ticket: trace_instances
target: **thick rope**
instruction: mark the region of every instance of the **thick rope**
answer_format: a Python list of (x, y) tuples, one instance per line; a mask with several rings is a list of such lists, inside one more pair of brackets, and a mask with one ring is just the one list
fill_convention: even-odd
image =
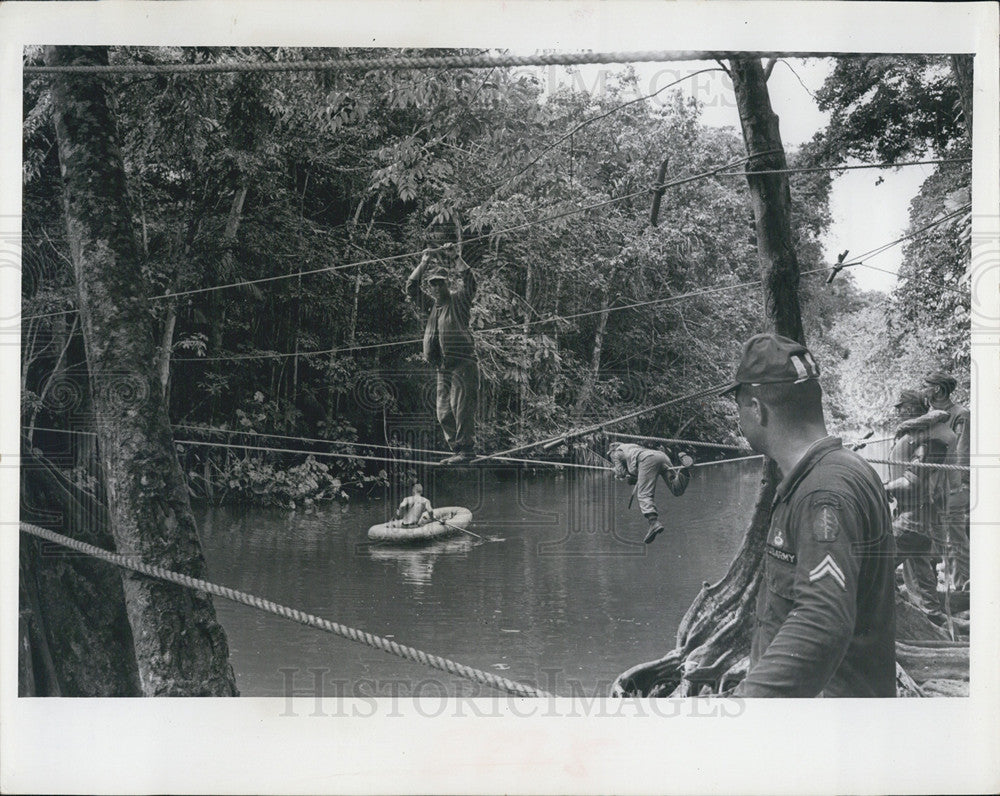
[(962, 471), (967, 471), (971, 470), (971, 465), (919, 462), (912, 462), (895, 460), (879, 459), (865, 459), (870, 463), (874, 463), (901, 466), (908, 468), (928, 469)]
[(518, 696), (527, 697), (551, 697), (555, 695), (540, 689), (513, 681), (370, 633), (353, 628), (250, 594), (142, 562), (71, 538), (29, 523), (20, 522), (20, 531), (94, 557), (122, 568), (188, 588), (207, 593), (255, 608), (313, 628), (319, 629), (411, 661)]
[(378, 57), (274, 62), (237, 62), (190, 64), (175, 63), (42, 66), (29, 65), (22, 68), (25, 75), (70, 74), (124, 75), (168, 73), (173, 74), (190, 74), (248, 72), (286, 72), (332, 70), (347, 71), (471, 68), (663, 62), (775, 56), (794, 57), (821, 57), (836, 54), (806, 52), (784, 53), (717, 50), (709, 51), (693, 50), (668, 51), (544, 53), (527, 55), (487, 54), (432, 56), (391, 55)]

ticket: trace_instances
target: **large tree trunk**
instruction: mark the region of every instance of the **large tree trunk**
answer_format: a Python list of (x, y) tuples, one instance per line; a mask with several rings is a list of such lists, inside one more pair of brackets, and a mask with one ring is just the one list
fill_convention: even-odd
[[(762, 174), (747, 176), (756, 227), (758, 255), (764, 287), (765, 323), (777, 333), (805, 343), (798, 294), (800, 276), (796, 254), (792, 243), (789, 181), (786, 174)], [(731, 60), (730, 67), (747, 153), (751, 158), (746, 171), (787, 169), (787, 163), (780, 136), (778, 118), (771, 108), (764, 71), (758, 58)]]
[[(141, 696), (141, 692), (132, 634), (127, 618), (121, 578), (114, 568), (85, 556), (78, 555), (25, 535), (20, 546), (19, 590), (20, 594), (19, 696)], [(47, 461), (26, 447), (22, 452), (21, 515), (24, 519), (98, 546), (114, 547), (107, 526), (107, 514), (96, 498), (86, 493)]]
[[(66, 220), (78, 292), (78, 304), (91, 379), (90, 386), (103, 475), (107, 490), (110, 527), (118, 552), (197, 577), (205, 577), (205, 567), (184, 479), (176, 457), (156, 369), (157, 349), (127, 197), (125, 174), (115, 124), (101, 80), (86, 76), (57, 75), (52, 81), (53, 109), (63, 178)], [(126, 572), (122, 578), (142, 689), (145, 695), (236, 695), (235, 678), (228, 659), (228, 644), (208, 595)], [(45, 60), (48, 65), (108, 64), (105, 47), (46, 47)]]
[[(771, 506), (779, 474), (776, 465), (768, 459), (763, 468), (761, 487), (744, 541), (725, 578), (713, 585), (705, 584), (679, 625), (675, 648), (660, 660), (638, 665), (619, 676), (613, 691), (619, 695), (684, 696), (727, 690), (745, 675), (752, 627), (753, 609), (762, 574), (762, 559), (771, 513)], [(799, 269), (791, 238), (790, 193), (786, 174), (747, 175), (755, 219), (760, 266), (764, 289), (764, 316), (769, 329), (804, 343), (798, 295)], [(771, 107), (764, 70), (758, 58), (732, 59), (730, 67), (747, 153), (754, 156), (746, 171), (787, 168), (779, 131), (778, 120)]]

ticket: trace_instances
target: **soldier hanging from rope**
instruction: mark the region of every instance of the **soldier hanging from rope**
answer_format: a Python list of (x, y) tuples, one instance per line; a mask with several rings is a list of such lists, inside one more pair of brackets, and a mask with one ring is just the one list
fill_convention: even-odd
[[(425, 298), (432, 299), (423, 339), (423, 354), (426, 361), (437, 369), (436, 413), (447, 444), (455, 454), (444, 459), (441, 464), (461, 463), (474, 455), (475, 417), (478, 390), (479, 372), (473, 337), (469, 326), (472, 302), (476, 291), (476, 276), (453, 244), (448, 244), (434, 251), (425, 250), (419, 264), (410, 275), (406, 284), (406, 294), (421, 309)], [(450, 261), (461, 279), (461, 286), (454, 290), (449, 287), (449, 271), (445, 264)], [(421, 291), (421, 280), (429, 264), (433, 266), (427, 276), (428, 292)]]
[(643, 542), (649, 544), (665, 529), (658, 519), (658, 512), (654, 500), (657, 477), (661, 476), (674, 496), (683, 496), (690, 479), (690, 467), (695, 463), (687, 453), (681, 453), (679, 458), (682, 466), (678, 468), (667, 454), (661, 451), (648, 449), (636, 444), (613, 442), (609, 447), (607, 457), (613, 464), (616, 478), (634, 484), (640, 510), (650, 526)]

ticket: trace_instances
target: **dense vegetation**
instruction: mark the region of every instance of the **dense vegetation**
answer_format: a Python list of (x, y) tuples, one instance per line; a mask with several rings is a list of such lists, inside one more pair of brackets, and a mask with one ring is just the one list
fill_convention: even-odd
[[(971, 256), (971, 210), (964, 210), (949, 223), (932, 228), (904, 245), (899, 280), (887, 303), (882, 294), (861, 295), (853, 305), (844, 306), (823, 343), (824, 359), (834, 363), (832, 391), (839, 409), (858, 424), (871, 427), (883, 424), (901, 387), (919, 387), (922, 375), (934, 367), (951, 371), (958, 381), (956, 399), (967, 402), (970, 390)], [(811, 147), (834, 163), (852, 157), (864, 162), (898, 162), (923, 158), (960, 158), (972, 155), (965, 106), (971, 102), (971, 70), (966, 74), (956, 58), (923, 56), (881, 57), (840, 59), (817, 96), (820, 108), (831, 112), (829, 127), (817, 135)], [(909, 232), (915, 232), (943, 216), (960, 211), (970, 202), (971, 166), (967, 163), (937, 165), (911, 203)]]
[[(566, 88), (548, 94), (531, 71), (450, 70), (132, 76), (110, 81), (150, 296), (149, 331), (160, 343), (160, 370), (174, 423), (385, 445), (407, 436), (421, 447), (442, 448), (433, 423), (432, 374), (418, 355), (422, 321), (405, 300), (402, 284), (425, 246), (455, 241), (480, 278), (473, 318), (482, 375), (478, 445), (486, 451), (516, 445), (727, 380), (742, 340), (762, 326), (760, 287), (758, 262), (745, 178), (718, 174), (667, 189), (655, 228), (649, 225), (650, 189), (665, 158), (669, 180), (740, 164), (745, 151), (738, 131), (703, 126), (697, 103), (668, 92), (638, 103), (639, 81), (627, 68), (613, 74), (600, 95)], [(852, 430), (882, 423), (895, 384), (944, 359), (968, 385), (967, 227), (947, 226), (908, 248), (900, 286), (889, 301), (857, 291), (848, 272), (826, 286), (820, 239), (828, 225), (829, 173), (790, 175), (807, 340), (823, 354), (834, 425)], [(47, 82), (35, 78), (26, 84), (24, 115), (24, 316), (23, 350), (22, 414), (27, 425), (74, 424), (87, 415), (86, 362), (75, 313), (55, 314), (75, 307)], [(844, 58), (818, 97), (834, 114), (830, 129), (790, 158), (791, 165), (969, 152), (959, 126), (933, 123), (955, 117), (946, 64), (895, 58), (890, 65)], [(320, 462), (247, 451), (184, 448), (192, 489), (284, 503), (344, 496), (344, 487), (374, 483), (379, 467), (357, 459)], [(618, 429), (719, 440), (735, 439), (731, 402), (718, 399), (673, 405)], [(117, 48), (113, 62), (293, 60), (331, 54), (297, 49)], [(968, 187), (968, 170), (950, 168), (930, 179), (911, 209), (914, 229), (937, 216)], [(906, 130), (855, 123), (868, 111), (859, 102), (888, 69), (900, 70), (881, 111), (909, 119)], [(214, 436), (214, 440), (260, 444), (260, 440)]]

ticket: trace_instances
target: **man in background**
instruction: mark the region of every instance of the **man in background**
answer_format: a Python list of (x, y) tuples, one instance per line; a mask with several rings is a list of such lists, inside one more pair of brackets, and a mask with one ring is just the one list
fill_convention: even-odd
[(971, 416), (968, 408), (953, 401), (951, 397), (957, 383), (954, 377), (941, 371), (933, 371), (924, 378), (924, 391), (932, 409), (948, 412), (948, 425), (956, 437), (954, 445), (949, 451), (947, 463), (962, 466), (963, 469), (949, 472), (947, 505), (942, 520), (946, 530), (951, 550), (951, 565), (948, 573), (957, 589), (967, 588), (970, 564), (969, 554), (970, 468), (970, 456)]
[(909, 598), (933, 620), (941, 622), (946, 618), (938, 605), (936, 562), (938, 553), (943, 553), (947, 562), (947, 543), (942, 524), (948, 500), (950, 472), (920, 465), (946, 463), (956, 442), (956, 436), (949, 427), (947, 411), (927, 409), (924, 394), (916, 390), (903, 390), (895, 406), (899, 420), (894, 443), (889, 455), (890, 461), (906, 463), (890, 465), (890, 481), (885, 487), (887, 494), (896, 500), (897, 506), (893, 527), (899, 557), (903, 563), (903, 576)]

